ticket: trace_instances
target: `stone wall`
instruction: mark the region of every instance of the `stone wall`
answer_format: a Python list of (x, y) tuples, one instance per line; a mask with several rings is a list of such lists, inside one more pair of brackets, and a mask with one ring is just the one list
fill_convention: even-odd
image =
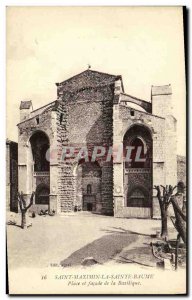
[(178, 182), (181, 181), (186, 185), (186, 158), (185, 156), (177, 155), (177, 180)]
[(96, 212), (100, 212), (101, 208), (101, 169), (99, 165), (95, 163), (86, 162), (88, 163), (79, 164), (78, 166), (78, 170), (76, 178), (76, 190), (77, 194), (76, 201), (76, 205), (82, 209), (83, 210), (87, 210), (87, 204), (91, 202), (93, 205), (92, 210)]
[[(106, 149), (112, 145), (112, 122), (113, 88), (112, 86), (96, 87), (98, 88), (84, 89), (75, 93), (65, 92), (57, 110), (57, 123), (58, 143), (58, 147), (61, 153), (64, 146), (75, 147), (77, 152), (83, 147), (88, 147), (89, 153), (91, 156), (94, 146), (106, 146)], [(69, 159), (64, 161), (62, 160), (59, 161), (59, 171), (58, 192), (59, 200), (61, 204), (61, 212), (71, 211), (73, 210), (76, 197), (75, 169), (77, 165), (74, 159)], [(113, 210), (112, 197), (113, 174), (112, 176), (112, 162), (108, 163), (101, 161), (102, 174), (101, 181), (101, 192), (102, 196), (101, 205), (101, 213), (112, 214)], [(61, 117), (62, 113), (62, 120), (60, 123)]]
[[(167, 85), (163, 86), (152, 86), (152, 94), (151, 92), (152, 97), (151, 102), (152, 100), (152, 113), (165, 118), (165, 123), (164, 136), (162, 136), (163, 140), (164, 155), (163, 159), (164, 163), (164, 168), (160, 162), (156, 166), (156, 171), (153, 177), (156, 176), (155, 180), (157, 185), (171, 185), (175, 186), (177, 183), (177, 136), (176, 138), (177, 130), (177, 120), (173, 116), (173, 107), (172, 90), (171, 85)], [(157, 198), (154, 204), (154, 211), (156, 217), (160, 217), (159, 205), (157, 203)], [(162, 140), (158, 138), (156, 143), (160, 145)], [(159, 152), (159, 148), (157, 144), (156, 148)], [(170, 209), (170, 214), (172, 213)]]
[[(23, 192), (28, 202), (30, 197), (33, 190), (36, 190), (39, 178), (34, 178), (33, 167), (33, 162), (32, 151), (30, 142), (30, 138), (35, 132), (41, 131), (46, 134), (49, 140), (50, 145), (54, 146), (54, 127), (52, 126), (53, 120), (53, 116), (54, 112), (51, 109), (45, 110), (41, 113), (18, 124), (18, 165), (19, 179), (18, 190)], [(41, 182), (47, 182), (47, 175), (44, 179), (43, 175), (41, 178)], [(53, 173), (51, 165), (52, 161), (50, 161), (50, 174)], [(50, 186), (53, 186), (51, 176), (50, 178)]]
[[(153, 144), (153, 161), (152, 178), (151, 187), (155, 185), (160, 184), (164, 185), (166, 180), (165, 175), (165, 143), (164, 145), (165, 137), (165, 119), (151, 114), (139, 111), (134, 109), (134, 115), (132, 117), (131, 112), (133, 109), (122, 105), (123, 106), (114, 105), (113, 125), (114, 127), (114, 144), (119, 145), (123, 144), (123, 138), (128, 129), (135, 124), (139, 125), (144, 126), (150, 130), (152, 136)], [(126, 204), (124, 197), (122, 182), (124, 182), (123, 173), (123, 163), (115, 163), (113, 169), (114, 175), (114, 193), (115, 211), (115, 215), (118, 217), (126, 216), (125, 210)], [(154, 191), (153, 195), (152, 208), (152, 216), (154, 217), (159, 214), (159, 210), (158, 201), (156, 197), (156, 193)], [(119, 193), (115, 192), (118, 188)]]
[[(108, 150), (112, 145), (117, 149), (123, 145), (123, 138), (128, 129), (135, 125), (143, 126), (150, 131), (153, 143), (153, 150), (151, 182), (148, 177), (147, 184), (149, 189), (156, 185), (174, 184), (177, 180), (176, 141), (176, 120), (171, 115), (172, 110), (170, 85), (162, 87), (152, 87), (152, 104), (132, 97), (132, 102), (139, 104), (149, 112), (145, 112), (120, 104), (120, 98), (124, 97), (130, 101), (130, 96), (123, 94), (122, 76), (116, 76), (89, 70), (87, 70), (63, 82), (57, 84), (57, 100), (35, 111), (31, 111), (32, 102), (22, 102), (21, 120), (26, 113), (29, 118), (18, 125), (19, 135), (19, 191), (23, 191), (28, 199), (40, 179), (33, 179), (33, 161), (29, 139), (33, 134), (39, 130), (43, 131), (49, 138), (50, 146), (50, 208), (60, 213), (73, 211), (77, 202), (77, 173), (78, 163), (75, 157), (64, 159), (65, 147), (73, 147), (77, 153), (82, 147), (86, 147), (91, 158), (94, 146), (103, 146)], [(105, 214), (114, 214), (118, 217), (127, 217), (129, 212), (126, 206), (124, 186), (125, 181), (123, 167), (123, 161), (108, 161), (97, 159), (101, 169), (101, 177), (98, 184), (97, 179), (91, 180), (95, 191), (100, 183), (100, 192), (96, 192), (97, 212)], [(155, 191), (150, 191), (152, 202), (151, 213), (153, 217), (159, 217), (159, 206)], [(179, 166), (180, 173), (183, 177), (184, 172)], [(84, 185), (89, 184), (89, 180), (85, 179)]]

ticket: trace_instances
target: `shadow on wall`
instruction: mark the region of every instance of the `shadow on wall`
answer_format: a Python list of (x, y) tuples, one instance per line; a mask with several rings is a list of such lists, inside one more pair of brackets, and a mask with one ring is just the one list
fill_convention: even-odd
[(82, 262), (84, 258), (89, 257), (93, 257), (98, 263), (102, 264), (110, 260), (117, 254), (121, 252), (123, 248), (128, 246), (132, 243), (136, 241), (138, 238), (136, 234), (132, 234), (125, 232), (119, 232), (115, 231), (112, 233), (107, 235), (100, 238), (85, 246), (71, 254), (68, 258), (64, 259), (60, 264), (64, 267), (74, 266), (81, 265)]
[(103, 122), (102, 114), (95, 122), (91, 127), (89, 131), (86, 136), (86, 141), (87, 145), (92, 145), (90, 144), (102, 146), (102, 141), (103, 137), (102, 136), (105, 129)]

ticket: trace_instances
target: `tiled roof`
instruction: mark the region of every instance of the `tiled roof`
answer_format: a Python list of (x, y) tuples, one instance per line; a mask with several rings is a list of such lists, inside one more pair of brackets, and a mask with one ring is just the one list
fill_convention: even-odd
[(95, 71), (88, 69), (83, 72), (76, 75), (60, 83), (56, 83), (57, 87), (59, 91), (68, 91), (72, 92), (86, 87), (97, 87), (103, 85), (108, 85), (114, 82), (115, 80), (120, 79), (122, 80), (120, 75), (111, 75), (106, 73)]

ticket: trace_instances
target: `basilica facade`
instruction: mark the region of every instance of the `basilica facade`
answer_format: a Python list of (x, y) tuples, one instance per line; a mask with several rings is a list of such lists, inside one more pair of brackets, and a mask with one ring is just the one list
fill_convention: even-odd
[(172, 90), (171, 85), (157, 86), (151, 86), (151, 98), (147, 101), (131, 96), (124, 91), (123, 81), (120, 75), (111, 75), (89, 69), (62, 82), (56, 84), (57, 92), (56, 99), (44, 106), (34, 110), (32, 101), (21, 101), (20, 108), (20, 122), (18, 126), (18, 161), (19, 183), (18, 190), (23, 192), (27, 200), (35, 190), (35, 200), (31, 210), (38, 211), (42, 209), (54, 210), (58, 214), (70, 213), (76, 211), (86, 211), (118, 217), (155, 218), (159, 216), (159, 205), (153, 185), (176, 185), (177, 179), (176, 120), (172, 115)]

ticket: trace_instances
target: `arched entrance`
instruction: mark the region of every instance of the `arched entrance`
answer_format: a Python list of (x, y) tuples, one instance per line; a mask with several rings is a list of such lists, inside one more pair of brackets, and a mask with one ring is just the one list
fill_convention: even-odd
[(97, 162), (85, 162), (84, 160), (80, 160), (78, 164), (76, 172), (76, 200), (75, 207), (76, 205), (78, 210), (97, 212), (101, 209), (101, 168)]
[[(151, 133), (148, 128), (142, 125), (133, 125), (126, 133), (123, 140), (124, 154), (124, 198), (125, 204), (128, 208), (128, 217), (147, 218), (151, 218), (152, 208), (152, 138)], [(127, 157), (128, 150), (129, 148), (130, 153)]]
[(47, 152), (50, 146), (49, 139), (46, 134), (42, 131), (36, 131), (31, 137), (29, 141), (30, 142), (31, 154), (31, 159), (32, 181), (32, 190), (36, 190), (35, 199), (35, 204), (34, 208), (40, 209), (45, 208), (46, 210), (49, 206), (50, 183), (50, 164), (48, 159), (47, 158)]
[(45, 172), (49, 172), (49, 162), (47, 159), (46, 154), (49, 148), (49, 140), (47, 136), (44, 132), (40, 131), (37, 131), (31, 136), (30, 141), (33, 159), (34, 165), (34, 171), (36, 172), (40, 172), (44, 171)]

